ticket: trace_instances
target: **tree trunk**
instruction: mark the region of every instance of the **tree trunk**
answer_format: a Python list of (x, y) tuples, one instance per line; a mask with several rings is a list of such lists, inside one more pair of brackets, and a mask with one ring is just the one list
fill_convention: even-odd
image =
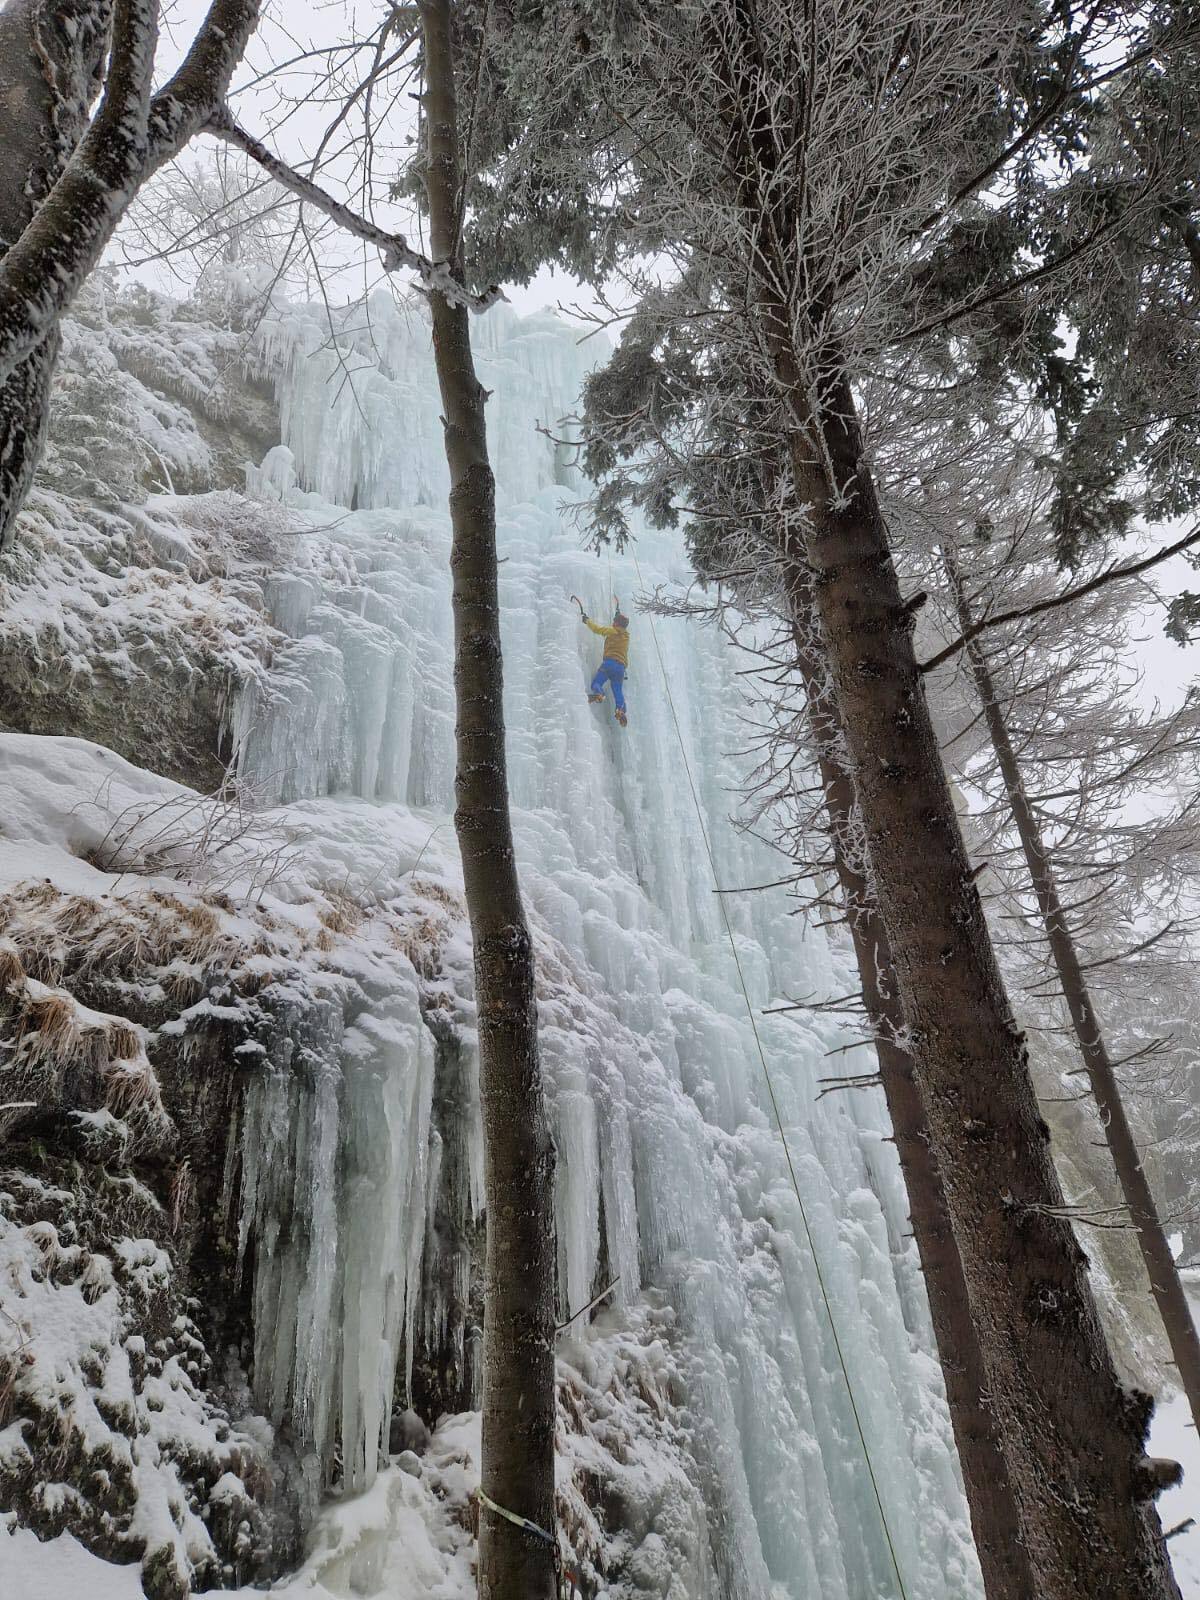
[(912, 644), (912, 610), (903, 604), (873, 483), (863, 458), (854, 397), (845, 371), (825, 365), (818, 418), (813, 417), (790, 340), (790, 308), (775, 303), (764, 318), (779, 384), (794, 413), (793, 466), (798, 497), (810, 514), (804, 536), (823, 644), (842, 721), (880, 913), (887, 930), (906, 1035), (962, 1261), (992, 1400), (1032, 1567), (1042, 1600), (1091, 1600), (1098, 1594), (1153, 1600), (1179, 1600), (1152, 1500), (1153, 1477), (1143, 1453), (1151, 1402), (1122, 1389), (1100, 1326), (1083, 1255), (1062, 1212), (1063, 1199), (1030, 1079), (1024, 1037), (1013, 1019), (950, 796)]
[[(1027, 865), (1050, 949), (1119, 1182), (1139, 1242), (1151, 1287), (1195, 1424), (1200, 1427), (1200, 1340), (1125, 1110), (1117, 1079), (1058, 891), (1053, 867), (1024, 784), (980, 636), (966, 645), (970, 665)], [(971, 627), (972, 617), (960, 572), (952, 552), (944, 554), (962, 631)]]
[(926, 1117), (908, 1053), (893, 1041), (904, 1037), (903, 1017), (892, 977), (891, 953), (865, 868), (854, 851), (856, 801), (852, 784), (839, 752), (843, 734), (814, 644), (812, 589), (804, 570), (789, 564), (786, 580), (797, 660), (805, 690), (828, 818), (835, 868), (862, 985), (864, 1005), (875, 1039), (880, 1075), (909, 1200), (913, 1233), (920, 1259), (987, 1600), (1035, 1600), (1037, 1594), (1024, 1545), (1007, 1467), (987, 1399), (987, 1384), (960, 1256), (951, 1228), (944, 1189), (930, 1146)]
[[(506, 772), (493, 477), (487, 452), (484, 392), (474, 371), (467, 310), (435, 292), (430, 297), (450, 489), (457, 723), (456, 822), (473, 943), (483, 1117), (487, 1232), (483, 1372), (483, 1491), (492, 1502), (546, 1530), (554, 1530), (555, 1326), (554, 1157), (539, 1069), (533, 953), (514, 858)], [(426, 88), (424, 100), (428, 142), (427, 184), (433, 256), (461, 278), (457, 232), (462, 176), (458, 143), (450, 0), (421, 0)], [(555, 1552), (552, 1546), (481, 1504), (479, 1591), (484, 1600), (555, 1600)]]
[[(5, 154), (0, 167), (0, 258), (19, 237), (56, 181), (86, 128), (89, 106), (98, 91), (111, 14), (111, 0), (59, 0), (55, 5), (39, 0), (9, 0), (0, 11), (0, 105), (4, 112)], [(15, 518), (28, 495), (45, 438), (49, 391), (60, 343), (57, 327), (0, 385), (0, 551), (8, 546)]]
[[(258, 21), (258, 0), (214, 0), (179, 68), (154, 96), (152, 86), (159, 22), (157, 0), (10, 0), (0, 7), (0, 106), (4, 106), (5, 158), (0, 168), (0, 254), (0, 550), (11, 538), (14, 520), (31, 482), (45, 434), (47, 396), (57, 354), (60, 320), (99, 260), (138, 189), (220, 110), (232, 74)], [(93, 118), (88, 116), (106, 46), (108, 64), (103, 97)]]

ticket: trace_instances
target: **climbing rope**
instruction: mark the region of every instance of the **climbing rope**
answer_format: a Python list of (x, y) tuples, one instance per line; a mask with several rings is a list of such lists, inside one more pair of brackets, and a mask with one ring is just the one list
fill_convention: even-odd
[[(749, 993), (724, 892), (722, 893), (708, 832), (688, 756), (655, 625), (653, 613), (647, 610), (653, 644), (704, 848), (763, 1075), (801, 1221), (831, 1333), (889, 1555), (902, 1600), (909, 1600), (906, 1588), (833, 1310), (802, 1195), (772, 1076)], [(646, 590), (635, 548), (630, 545), (640, 588)]]

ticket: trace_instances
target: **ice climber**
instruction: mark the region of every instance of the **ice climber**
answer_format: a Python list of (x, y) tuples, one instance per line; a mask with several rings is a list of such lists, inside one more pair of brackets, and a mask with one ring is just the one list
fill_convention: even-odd
[(629, 618), (621, 612), (618, 602), (611, 626), (601, 625), (589, 618), (580, 603), (581, 619), (589, 629), (605, 640), (602, 659), (590, 686), (588, 698), (591, 703), (604, 702), (606, 685), (611, 684), (615, 706), (615, 718), (622, 727), (627, 726), (627, 714), (624, 693), (624, 679), (628, 662), (629, 640)]

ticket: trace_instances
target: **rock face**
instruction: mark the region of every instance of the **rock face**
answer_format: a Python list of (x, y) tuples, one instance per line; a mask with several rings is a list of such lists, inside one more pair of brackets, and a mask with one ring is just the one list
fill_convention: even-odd
[[(221, 785), (232, 751), (228, 728), (230, 709), (246, 682), (261, 672), (275, 642), (255, 575), (270, 557), (284, 523), (267, 506), (250, 506), (241, 494), (247, 446), (257, 458), (278, 439), (278, 413), (248, 387), (256, 381), (245, 365), (245, 336), (203, 325), (168, 321), (165, 305), (140, 295), (116, 300), (92, 291), (68, 326), (56, 384), (51, 440), (15, 546), (0, 571), (0, 729), (88, 737), (148, 769), (210, 793)], [(252, 402), (256, 427), (237, 423)], [(198, 491), (181, 499), (177, 486)]]
[(10, 1046), (6, 1077), (11, 1087), (0, 1191), (0, 1240), (8, 1331), (0, 1502), (45, 1537), (67, 1528), (111, 1560), (143, 1560), (147, 1594), (158, 1600), (199, 1585), (260, 1577), (272, 1564), (267, 1433), (232, 1421), (247, 1410), (233, 1359), (246, 1337), (245, 1307), (233, 1290), (233, 1254), (221, 1201), (226, 1133), (240, 1090), (237, 1062), (224, 1037), (172, 1035), (161, 1030), (179, 1011), (199, 948), (210, 943), (216, 913), (202, 898), (154, 892), (140, 900), (66, 891), (45, 878), (4, 892), (3, 1029)]
[[(436, 947), (421, 945), (435, 923), (416, 894), (402, 916), (315, 888), (294, 868), (286, 902), (253, 887), (264, 857), (292, 849), (289, 836), (257, 841), (223, 810), (84, 741), (8, 736), (0, 740), (7, 772), (26, 800), (5, 828), (20, 844), (0, 845), (0, 1034), (7, 1042), (0, 1242), (6, 1273), (0, 1503), (45, 1537), (67, 1529), (112, 1560), (142, 1560), (150, 1596), (250, 1582), (296, 1563), (320, 1493), (337, 1478), (353, 1488), (373, 1478), (400, 1337), (366, 1369), (355, 1364), (378, 1340), (342, 1348), (345, 1327), (390, 1294), (414, 1348), (415, 1306), (391, 1257), (416, 1265), (422, 1210), (404, 1202), (403, 1182), (425, 1184), (426, 1162), (398, 1174), (391, 1133), (428, 1126), (436, 1044), (423, 1023), (413, 954), (429, 969)], [(346, 1259), (343, 1203), (363, 1217), (362, 1281)], [(332, 1403), (341, 1386), (382, 1410), (374, 1423)], [(229, 888), (197, 887), (226, 851)], [(299, 1142), (299, 1167), (273, 1161), (283, 1140)], [(407, 1218), (410, 1238), (380, 1225), (387, 1216)], [(446, 1371), (446, 1357), (420, 1347), (425, 1364)], [(410, 1412), (406, 1437), (421, 1439), (421, 1423)], [(49, 873), (22, 876), (33, 860)]]
[[(453, 838), (453, 727), (447, 525), (435, 386), (419, 314), (374, 302), (368, 338), (349, 317), (333, 339), (315, 311), (276, 306), (230, 379), (226, 332), (143, 297), (94, 315), (69, 338), (59, 436), (15, 553), (0, 570), (0, 761), (10, 802), (0, 820), (0, 1033), (5, 1043), (0, 1221), (19, 1292), (0, 1287), (0, 1506), (45, 1536), (67, 1527), (97, 1552), (141, 1565), (148, 1594), (242, 1584), (296, 1564), (315, 1524), (305, 1571), (336, 1593), (377, 1594), (431, 1521), (428, 1593), (468, 1593), (469, 1548), (483, 1213), (471, 958)], [(865, 1422), (912, 1600), (965, 1600), (978, 1586), (898, 1172), (875, 1095), (819, 1099), (827, 1053), (849, 1043), (823, 1016), (759, 1017), (758, 1034), (784, 1110), (803, 1206), (791, 1186), (697, 827), (699, 807), (724, 888), (777, 877), (770, 851), (727, 825), (745, 732), (735, 664), (703, 630), (635, 617), (630, 728), (621, 731), (583, 698), (592, 652), (567, 597), (687, 580), (669, 540), (646, 533), (602, 582), (559, 512), (571, 466), (535, 424), (571, 410), (585, 358), (554, 320), (499, 314), (478, 328), (499, 463), (507, 706), (517, 841), (537, 950), (543, 1060), (558, 1152), (561, 1530), (582, 1577), (614, 1599), (852, 1600), (894, 1592), (886, 1541), (855, 1439), (847, 1375)], [(737, 952), (755, 1013), (786, 993), (845, 994), (844, 956), (801, 928), (783, 897), (731, 897)], [(324, 1496), (363, 1492), (351, 1532), (335, 1535)], [(226, 478), (243, 443), (259, 459), (241, 493)], [(89, 1342), (64, 1351), (55, 1338), (66, 1305)], [(234, 425), (223, 433), (212, 398), (222, 372)], [(262, 411), (265, 378), (278, 396), (278, 444)], [(326, 381), (348, 361), (359, 373), (352, 393)], [(87, 412), (114, 414), (100, 452)], [(806, 1217), (821, 1255), (823, 1295), (805, 1239)]]

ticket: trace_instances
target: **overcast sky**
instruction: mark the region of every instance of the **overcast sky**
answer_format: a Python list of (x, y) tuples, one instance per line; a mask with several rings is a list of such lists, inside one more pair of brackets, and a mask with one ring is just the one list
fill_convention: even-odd
[[(305, 170), (335, 111), (319, 101), (317, 78), (325, 62), (298, 62), (294, 59), (309, 50), (335, 48), (352, 38), (370, 35), (385, 7), (342, 0), (269, 0), (263, 22), (234, 81), (233, 103), (241, 121), (288, 162)], [(1200, 645), (1181, 648), (1163, 635), (1161, 609), (1147, 602), (1142, 631), (1146, 638), (1138, 651), (1145, 672), (1144, 699), (1175, 702), (1200, 670)], [(404, 137), (412, 122), (401, 101), (389, 118), (394, 147), (380, 151), (371, 207), (379, 224), (415, 237), (420, 225), (411, 213), (386, 200), (386, 183), (405, 160)], [(563, 275), (542, 271), (529, 287), (506, 286), (506, 296), (519, 313), (595, 305), (591, 294)], [(324, 247), (343, 264), (329, 279), (331, 298), (348, 299), (381, 279), (378, 253), (331, 240)], [(190, 42), (207, 8), (207, 0), (174, 0), (166, 9), (160, 56), (162, 76), (166, 76)], [(1180, 557), (1154, 574), (1157, 587), (1168, 594), (1187, 587), (1200, 588), (1200, 576)], [(332, 163), (322, 175), (324, 184), (345, 199), (359, 178), (353, 162)], [(1179, 529), (1163, 534), (1164, 543), (1179, 537)], [(195, 160), (206, 141), (201, 141), (188, 157)]]
[[(282, 158), (307, 173), (310, 161), (336, 110), (321, 102), (319, 78), (328, 59), (296, 60), (307, 51), (337, 49), (351, 39), (370, 36), (388, 7), (336, 0), (271, 0), (234, 82), (231, 98), (240, 120)], [(416, 117), (410, 101), (399, 101), (386, 118), (394, 145), (379, 152), (370, 209), (379, 225), (416, 237), (421, 223), (409, 211), (388, 201), (385, 186), (405, 161), (404, 138)], [(160, 79), (168, 75), (188, 47), (206, 11), (209, 0), (174, 0), (165, 7), (159, 54)], [(521, 314), (595, 301), (569, 278), (546, 270), (527, 287), (506, 285), (506, 297)], [(329, 259), (355, 260), (356, 269), (345, 269), (331, 279), (332, 288), (348, 298), (380, 277), (378, 251), (328, 242)], [(355, 202), (360, 173), (350, 160), (325, 164), (320, 181), (340, 198)], [(188, 157), (194, 160), (213, 144), (207, 139), (195, 143)]]

